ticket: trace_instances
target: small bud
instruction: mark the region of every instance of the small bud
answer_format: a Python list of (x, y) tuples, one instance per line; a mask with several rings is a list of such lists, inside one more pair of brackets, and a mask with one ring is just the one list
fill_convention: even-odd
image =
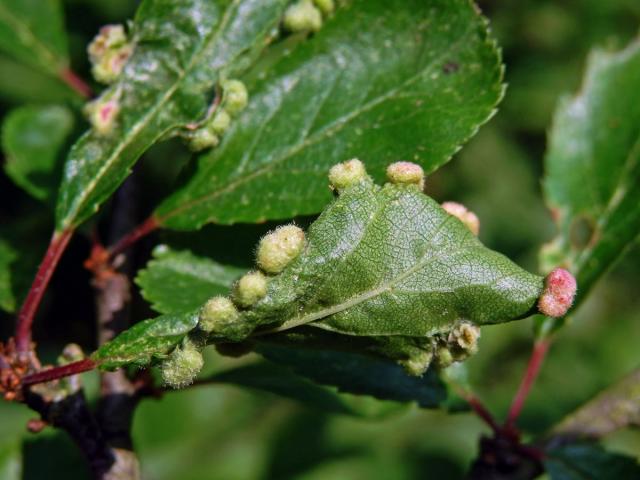
[(450, 332), (448, 341), (452, 345), (460, 348), (469, 354), (474, 354), (477, 350), (478, 344), (478, 340), (480, 337), (480, 328), (470, 322), (464, 321), (460, 323)]
[(449, 348), (445, 346), (441, 346), (436, 350), (435, 357), (436, 361), (439, 368), (445, 368), (449, 366), (454, 362), (454, 358)]
[(395, 162), (397, 163), (390, 164), (387, 169), (387, 176), (390, 182), (397, 184), (404, 184), (417, 185), (422, 190), (424, 187), (425, 178), (423, 169), (419, 165), (409, 162)]
[(229, 115), (235, 116), (245, 109), (248, 103), (248, 93), (246, 87), (243, 82), (234, 79), (225, 81), (221, 84), (223, 91), (223, 102), (224, 108)]
[(208, 300), (202, 308), (199, 317), (199, 321), (198, 325), (200, 329), (207, 333), (216, 332), (237, 321), (239, 314), (236, 307), (231, 300), (226, 297), (220, 296), (215, 296)]
[(191, 384), (202, 368), (204, 363), (204, 360), (199, 348), (190, 340), (186, 337), (182, 344), (173, 351), (168, 358), (163, 361), (161, 368), (162, 377), (165, 384), (174, 388), (179, 388)]
[(545, 287), (541, 296), (538, 302), (538, 308), (542, 314), (552, 317), (560, 317), (564, 316), (572, 305), (577, 289), (576, 281), (572, 274), (566, 270), (561, 268), (556, 268), (549, 273), (545, 279)]
[(334, 165), (329, 172), (329, 181), (332, 187), (337, 190), (342, 190), (358, 183), (367, 177), (367, 175), (364, 164), (359, 159), (354, 159)]
[(461, 204), (456, 202), (444, 202), (441, 206), (445, 211), (451, 215), (456, 217), (476, 236), (479, 234), (480, 224), (478, 217), (471, 211)]
[(324, 15), (330, 15), (335, 9), (335, 5), (333, 0), (313, 0), (315, 6), (319, 8)]
[(116, 123), (116, 119), (120, 108), (119, 103), (115, 98), (108, 99), (100, 97), (95, 100), (86, 104), (84, 111), (88, 118), (89, 122), (98, 134), (104, 136), (108, 135), (113, 129)]
[(419, 353), (413, 355), (409, 358), (399, 362), (408, 375), (420, 377), (424, 375), (430, 365), (433, 358), (433, 351), (420, 350)]
[(187, 136), (188, 142), (188, 146), (190, 150), (194, 152), (198, 152), (208, 148), (214, 147), (218, 145), (220, 141), (218, 136), (208, 128), (204, 127), (193, 131)]
[(231, 118), (225, 109), (219, 108), (214, 115), (214, 116), (209, 125), (209, 127), (214, 134), (221, 135), (227, 130), (231, 122)]
[(260, 268), (267, 273), (275, 274), (279, 273), (294, 259), (298, 256), (304, 246), (305, 236), (304, 231), (300, 228), (294, 225), (286, 225), (280, 227), (263, 237), (259, 244), (257, 252), (257, 263)]
[(257, 302), (265, 296), (267, 292), (267, 278), (260, 271), (254, 271), (246, 274), (236, 283), (233, 294), (233, 298), (237, 304), (243, 307), (249, 307)]
[(319, 31), (322, 26), (322, 16), (320, 10), (314, 6), (312, 0), (299, 0), (286, 9), (283, 20), (283, 25), (285, 29), (293, 33), (304, 32), (310, 31), (315, 32)]

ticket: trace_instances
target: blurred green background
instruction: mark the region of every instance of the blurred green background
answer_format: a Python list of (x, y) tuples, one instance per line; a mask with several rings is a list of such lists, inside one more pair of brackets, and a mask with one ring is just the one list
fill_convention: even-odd
[[(166, 395), (162, 400), (145, 400), (137, 411), (133, 433), (146, 479), (167, 479), (418, 479), (461, 478), (477, 451), (478, 437), (487, 430), (471, 413), (448, 414), (414, 408), (376, 421), (325, 414), (268, 394), (226, 386), (209, 386)], [(507, 254), (529, 270), (536, 270), (538, 248), (554, 235), (554, 227), (542, 199), (540, 184), (547, 131), (558, 97), (578, 89), (587, 53), (592, 46), (621, 47), (637, 33), (640, 22), (639, 0), (485, 0), (479, 2), (503, 48), (508, 91), (498, 113), (448, 165), (428, 179), (428, 192), (438, 200), (461, 200), (481, 217), (481, 239), (490, 247)], [(542, 432), (571, 410), (639, 364), (640, 313), (638, 291), (640, 276), (640, 247), (636, 246), (605, 278), (559, 336), (522, 415), (521, 426), (532, 434)], [(43, 306), (35, 334), (46, 357), (53, 359), (65, 342), (76, 341), (91, 351), (94, 347), (93, 306), (89, 275), (81, 266), (88, 254), (89, 240), (78, 235), (65, 256)], [(88, 478), (84, 463), (66, 435), (49, 429), (39, 435), (27, 434), (24, 423), (34, 415), (22, 405), (0, 403), (0, 478), (9, 478), (22, 467), (24, 478)], [(471, 384), (498, 418), (504, 418), (531, 348), (531, 319), (502, 326), (483, 328), (479, 354), (468, 362)], [(31, 252), (20, 257), (22, 276), (17, 276), (18, 290), (26, 288), (46, 241), (52, 220), (51, 207), (35, 202), (0, 174), (0, 233)], [(226, 263), (250, 266), (253, 246), (270, 225), (208, 228), (194, 235), (165, 233), (144, 243), (136, 261), (142, 266), (152, 245), (160, 240), (192, 249)], [(84, 48), (101, 24), (129, 19), (137, 4), (129, 0), (69, 0), (64, 3), (74, 67), (85, 78), (89, 78)], [(73, 101), (66, 87), (0, 55), (0, 115), (25, 102), (54, 103)], [(170, 188), (173, 179), (188, 157), (180, 145), (171, 142), (153, 148), (141, 161), (135, 175), (143, 198), (138, 210), (141, 219)], [(628, 430), (617, 433), (605, 441), (611, 449), (640, 456), (640, 432)], [(234, 363), (210, 352), (209, 369), (218, 370)], [(0, 332), (4, 338), (11, 333), (13, 317), (0, 313)], [(135, 304), (136, 319), (149, 314), (139, 297)], [(102, 231), (108, 223), (108, 207), (96, 225)], [(95, 396), (96, 375), (86, 374), (86, 381)]]

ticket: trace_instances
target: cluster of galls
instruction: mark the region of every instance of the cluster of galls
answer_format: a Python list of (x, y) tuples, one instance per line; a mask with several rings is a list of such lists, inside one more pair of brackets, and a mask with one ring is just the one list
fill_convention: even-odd
[(231, 123), (232, 118), (236, 116), (246, 108), (249, 99), (248, 92), (244, 83), (236, 79), (229, 79), (221, 82), (222, 98), (219, 104), (212, 108), (212, 112), (206, 120), (195, 129), (181, 134), (186, 140), (190, 149), (195, 152), (214, 147), (220, 143), (220, 138), (229, 127)]
[(228, 340), (241, 340), (250, 333), (251, 326), (241, 320), (241, 311), (253, 306), (267, 295), (269, 276), (278, 274), (299, 255), (305, 245), (305, 235), (302, 229), (294, 225), (284, 225), (262, 238), (257, 249), (256, 262), (259, 269), (246, 274), (235, 283), (230, 297), (215, 296), (208, 300), (201, 309), (199, 315), (198, 329), (187, 337), (183, 341), (162, 364), (162, 372), (164, 383), (176, 388), (190, 384), (203, 366), (202, 350), (208, 338), (217, 336)]
[[(123, 25), (107, 25), (102, 27), (97, 35), (88, 47), (88, 53), (92, 68), (92, 73), (97, 82), (111, 84), (117, 81), (134, 50), (134, 45), (127, 37)], [(85, 106), (84, 112), (95, 131), (102, 136), (108, 135), (114, 128), (116, 119), (120, 109), (119, 102), (120, 93), (118, 89), (105, 91), (102, 95)]]
[(290, 32), (294, 33), (303, 32), (318, 32), (322, 26), (323, 18), (332, 14), (335, 9), (334, 0), (298, 0), (289, 6), (285, 12), (282, 23), (284, 28)]
[[(305, 245), (305, 232), (297, 226), (290, 224), (278, 228), (262, 238), (257, 248), (256, 261), (258, 269), (247, 273), (235, 283), (230, 297), (216, 296), (208, 300), (199, 312), (198, 328), (186, 337), (162, 364), (162, 373), (165, 383), (176, 388), (190, 384), (203, 366), (202, 349), (209, 339), (216, 338), (233, 341), (240, 341), (250, 335), (253, 326), (242, 318), (242, 311), (252, 307), (267, 295), (269, 278), (280, 273), (299, 256)], [(432, 363), (441, 368), (446, 368), (454, 362), (463, 361), (477, 351), (481, 328), (466, 320), (461, 320), (450, 330), (418, 341), (419, 345), (404, 350), (408, 357), (398, 361), (410, 375), (422, 376)], [(557, 268), (545, 279), (545, 287), (538, 304), (540, 311), (547, 315), (556, 317), (564, 315), (572, 303), (576, 289), (575, 278), (565, 270)], [(356, 158), (331, 167), (329, 174), (330, 187), (337, 193), (369, 179), (363, 163)], [(421, 166), (408, 162), (397, 162), (388, 166), (386, 173), (389, 181), (393, 184), (403, 185), (423, 191), (425, 182), (425, 175)], [(479, 221), (476, 215), (461, 204), (446, 201), (441, 207), (459, 220), (476, 236), (479, 230)]]

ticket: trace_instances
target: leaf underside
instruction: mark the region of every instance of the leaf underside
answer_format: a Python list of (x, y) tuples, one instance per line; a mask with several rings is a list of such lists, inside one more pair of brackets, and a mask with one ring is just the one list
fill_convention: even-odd
[[(266, 338), (270, 335), (291, 346), (292, 340), (286, 336), (295, 329), (304, 341), (374, 354), (400, 360), (418, 350), (430, 347), (429, 340), (433, 335), (449, 332), (462, 320), (483, 324), (499, 323), (526, 316), (533, 309), (542, 289), (542, 278), (524, 271), (505, 257), (484, 247), (458, 219), (448, 214), (435, 202), (413, 186), (388, 184), (381, 187), (366, 179), (344, 191), (309, 228), (303, 253), (276, 276), (270, 277), (266, 296), (251, 308), (241, 311), (239, 318), (228, 330), (215, 331), (209, 339), (214, 342), (238, 341), (250, 335)], [(138, 353), (133, 333), (126, 338), (119, 337), (98, 352), (107, 367), (122, 365), (121, 359), (112, 359), (109, 349), (123, 351), (131, 358), (141, 357), (143, 362), (148, 362), (150, 353), (162, 355), (172, 348), (163, 343), (160, 347), (168, 349), (152, 352), (147, 347)], [(192, 318), (193, 313), (160, 317), (165, 324), (168, 319)], [(152, 281), (171, 285), (171, 277), (158, 275)], [(145, 336), (145, 330), (141, 329), (135, 334)]]

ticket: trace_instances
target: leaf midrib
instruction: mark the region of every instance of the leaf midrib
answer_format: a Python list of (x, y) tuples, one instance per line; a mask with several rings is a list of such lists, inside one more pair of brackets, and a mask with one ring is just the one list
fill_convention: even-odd
[(374, 108), (380, 104), (394, 97), (395, 94), (428, 73), (446, 57), (456, 51), (465, 43), (469, 36), (477, 28), (473, 23), (458, 40), (452, 44), (450, 49), (438, 56), (416, 75), (410, 77), (401, 84), (348, 114), (340, 117), (326, 127), (299, 144), (290, 148), (281, 156), (250, 174), (231, 182), (222, 188), (211, 192), (198, 198), (183, 203), (163, 215), (155, 217), (158, 222), (162, 224), (171, 218), (201, 203), (207, 202), (223, 194), (233, 190), (237, 187), (255, 178), (268, 173), (278, 165), (308, 147), (334, 135), (345, 127), (348, 123), (362, 114)]
[[(286, 321), (276, 328), (261, 332), (258, 334), (274, 333), (283, 331), (313, 322), (341, 312), (358, 305), (387, 292), (392, 290), (396, 285), (420, 270), (434, 263), (447, 257), (454, 256), (464, 251), (470, 250), (481, 247), (465, 244), (461, 247), (451, 251), (447, 250), (441, 253), (437, 253), (432, 256), (426, 255), (434, 245), (431, 241), (425, 248), (424, 254), (423, 258), (412, 267), (373, 289), (355, 296), (346, 301), (328, 308), (293, 319)], [(445, 219), (440, 227), (447, 223), (448, 219)]]

